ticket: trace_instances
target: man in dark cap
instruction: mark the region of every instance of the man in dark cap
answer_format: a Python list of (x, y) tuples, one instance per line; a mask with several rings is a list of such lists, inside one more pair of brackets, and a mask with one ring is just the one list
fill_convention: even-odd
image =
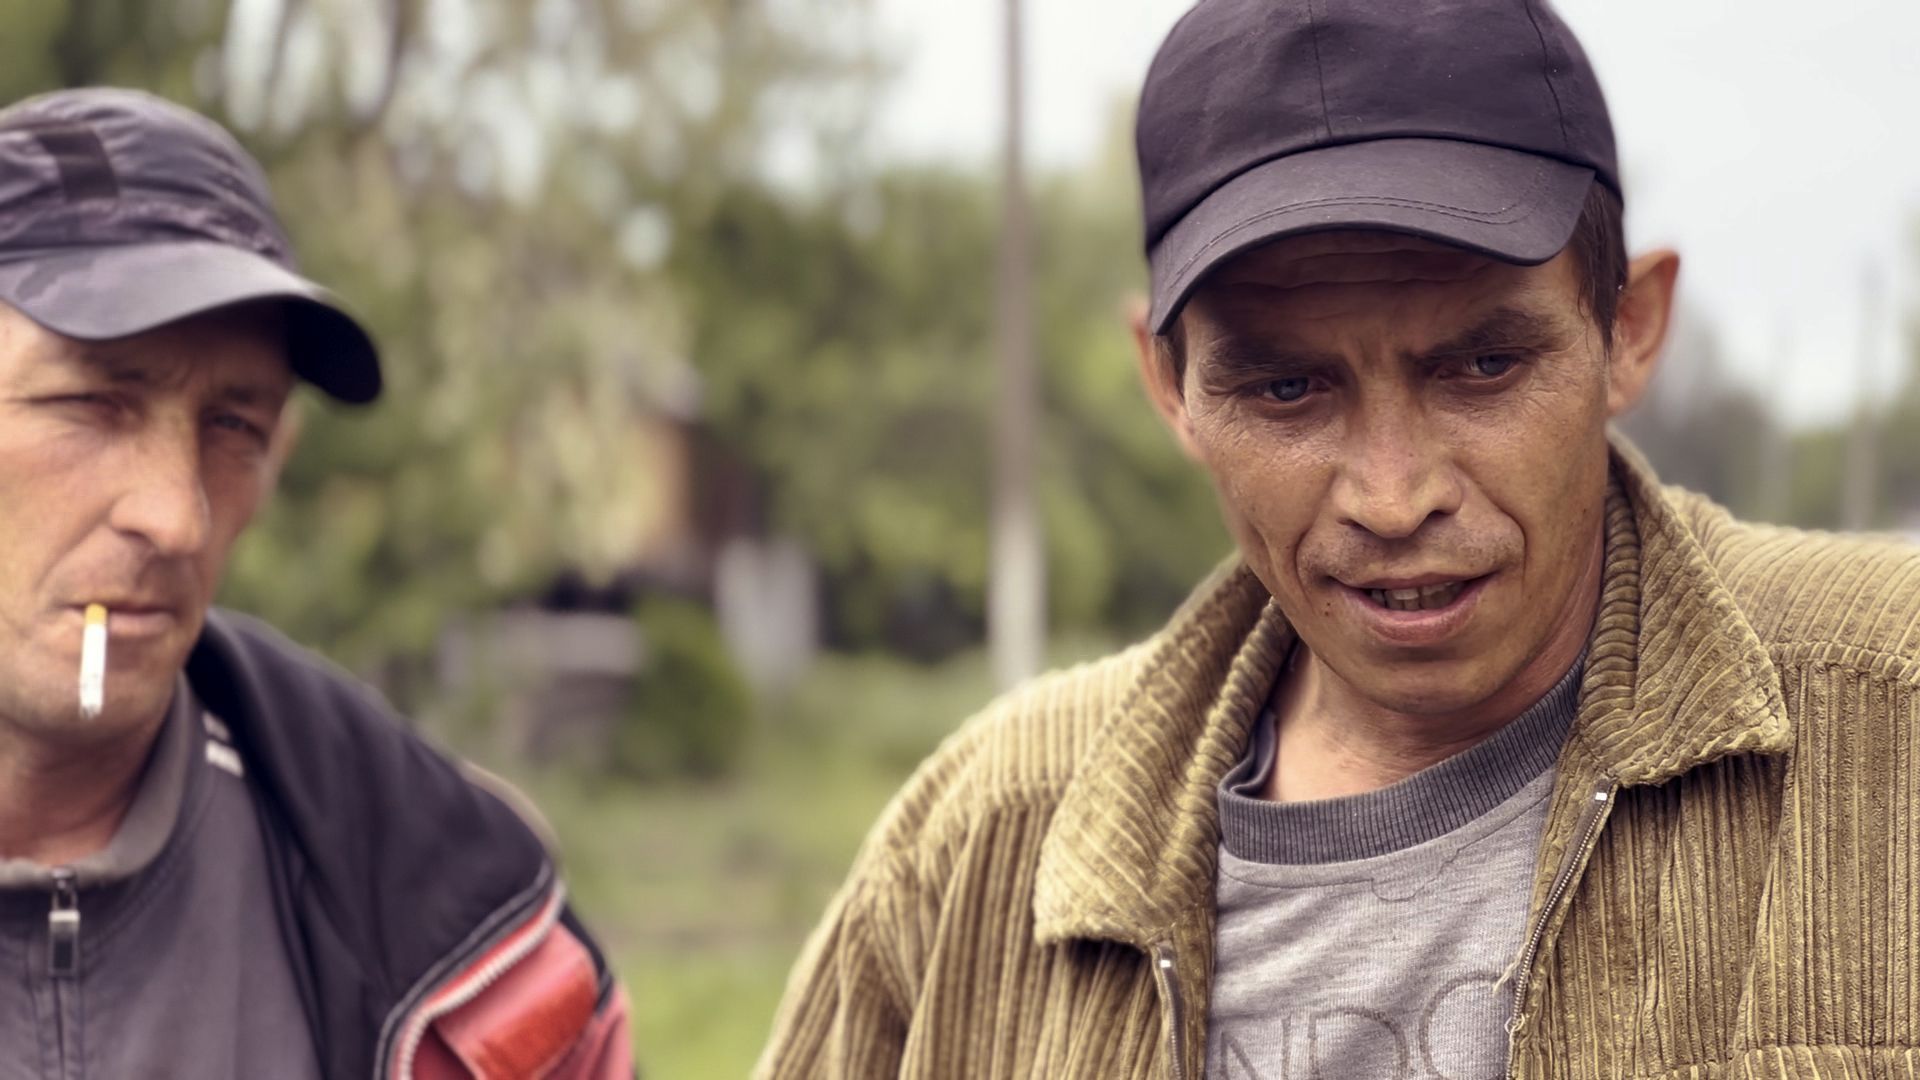
[(1905, 1075), (1920, 1061), (1920, 999), (1911, 958), (1920, 902), (1920, 556), (1903, 546), (1742, 525), (1700, 497), (1665, 487), (1608, 425), (1643, 394), (1664, 341), (1679, 262), (1670, 251), (1627, 258), (1613, 136), (1598, 81), (1569, 30), (1543, 0), (1201, 0), (1163, 44), (1146, 80), (1137, 126), (1152, 302), (1137, 331), (1147, 392), (1181, 444), (1210, 476), (1239, 551), (1153, 639), (1127, 652), (1017, 689), (947, 743), (889, 808), (796, 970), (761, 1070), (767, 1076), (1145, 1078), (1811, 1077)]
[(0, 958), (0, 1079), (161, 1076), (222, 1078), (607, 1077), (631, 1075), (623, 1000), (599, 952), (568, 908), (551, 857), (521, 817), (408, 730), (373, 693), (258, 623), (209, 608), (231, 548), (269, 492), (282, 413), (298, 379), (352, 404), (373, 401), (382, 387), (375, 345), (329, 293), (298, 275), (259, 166), (214, 122), (149, 96), (112, 89), (38, 96), (0, 112)]

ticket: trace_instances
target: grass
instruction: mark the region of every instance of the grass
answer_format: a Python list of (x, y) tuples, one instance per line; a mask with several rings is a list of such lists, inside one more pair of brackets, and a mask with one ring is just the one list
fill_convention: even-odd
[[(502, 769), (538, 801), (560, 836), (567, 877), (578, 908), (605, 943), (633, 1002), (635, 1046), (643, 1077), (745, 1077), (765, 1041), (788, 971), (871, 824), (914, 766), (993, 694), (984, 658), (969, 654), (934, 668), (883, 657), (826, 658), (787, 701), (763, 709), (742, 767), (725, 781), (634, 784), (507, 766)], [(1063, 659), (1095, 652), (1090, 642), (1058, 650)]]

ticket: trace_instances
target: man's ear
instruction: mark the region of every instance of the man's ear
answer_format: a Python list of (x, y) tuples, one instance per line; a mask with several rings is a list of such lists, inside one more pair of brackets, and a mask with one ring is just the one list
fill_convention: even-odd
[(1136, 348), (1142, 382), (1148, 398), (1187, 456), (1199, 462), (1201, 457), (1187, 413), (1182, 376), (1168, 343), (1157, 341), (1147, 326), (1148, 305), (1145, 299), (1136, 296), (1128, 304), (1128, 320)]
[(1657, 367), (1671, 323), (1680, 257), (1671, 249), (1661, 249), (1642, 254), (1631, 261), (1618, 305), (1609, 364), (1607, 406), (1610, 419), (1623, 415), (1640, 400)]

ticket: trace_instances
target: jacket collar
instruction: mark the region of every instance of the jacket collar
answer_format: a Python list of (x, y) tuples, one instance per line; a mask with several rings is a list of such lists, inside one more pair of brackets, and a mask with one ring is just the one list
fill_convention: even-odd
[(227, 723), (259, 811), (278, 914), (284, 926), (298, 929), (297, 946), (289, 948), (324, 1076), (375, 1076), (401, 1017), (411, 1014), (420, 997), (469, 964), (482, 950), (540, 908), (554, 888), (554, 867), (539, 839), (508, 806), (470, 783), (454, 764), (428, 748), (376, 695), (254, 619), (214, 609), (187, 663), (186, 677), (207, 709)]
[(1590, 643), (1580, 713), (1571, 739), (1624, 786), (1655, 785), (1732, 754), (1780, 754), (1791, 746), (1792, 733), (1774, 664), (1760, 639), (1715, 570), (1675, 501), (1661, 489), (1649, 465), (1629, 443), (1614, 441), (1613, 484), (1608, 503), (1606, 556), (1601, 603)]
[[(1145, 947), (1187, 931), (1210, 916), (1218, 843), (1216, 785), (1238, 758), (1294, 634), (1261, 582), (1236, 558), (1203, 584), (1148, 647), (1134, 682), (1120, 698), (1056, 810), (1043, 845), (1035, 885), (1036, 937), (1043, 943), (1090, 937)], [(1654, 785), (1733, 753), (1781, 753), (1790, 745), (1791, 731), (1772, 662), (1685, 521), (1636, 450), (1618, 438), (1613, 442), (1601, 603), (1590, 642), (1578, 713), (1566, 753), (1580, 753), (1623, 785)]]

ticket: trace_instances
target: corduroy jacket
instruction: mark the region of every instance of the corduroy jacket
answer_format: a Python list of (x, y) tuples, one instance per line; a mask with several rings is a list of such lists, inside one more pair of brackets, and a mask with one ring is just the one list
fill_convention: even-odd
[[(1533, 1078), (1920, 1078), (1920, 548), (1741, 523), (1699, 496), (1661, 486), (1629, 446), (1615, 443), (1601, 597), (1572, 731), (1561, 753), (1530, 903), (1528, 946), (1512, 963), (1511, 1076)], [(795, 970), (758, 1072), (764, 1077), (1141, 1079), (1202, 1077), (1215, 922), (1216, 784), (1242, 753), (1292, 634), (1264, 587), (1237, 564), (1213, 576), (1156, 637), (1119, 655), (1024, 686), (971, 720), (923, 765), (883, 816)]]

